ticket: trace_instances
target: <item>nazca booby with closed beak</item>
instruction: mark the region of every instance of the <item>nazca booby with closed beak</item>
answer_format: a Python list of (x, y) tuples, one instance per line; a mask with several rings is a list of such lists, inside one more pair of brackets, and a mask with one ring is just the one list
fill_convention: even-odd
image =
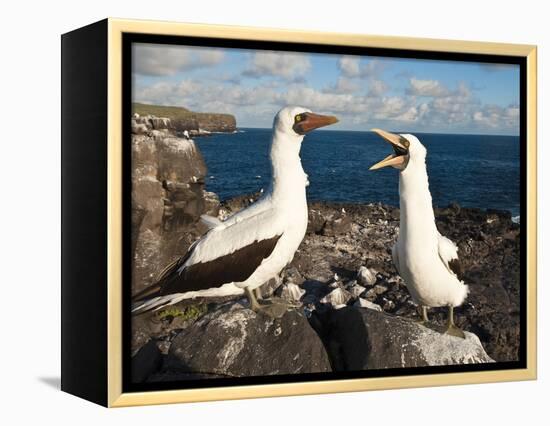
[(371, 171), (389, 166), (399, 169), (400, 225), (399, 236), (392, 250), (393, 262), (398, 272), (405, 282), (414, 301), (421, 306), (423, 324), (428, 322), (427, 307), (449, 307), (446, 333), (459, 337), (465, 338), (463, 331), (454, 324), (454, 307), (461, 305), (467, 296), (469, 287), (462, 281), (462, 270), (458, 257), (458, 248), (453, 242), (439, 233), (436, 226), (426, 166), (426, 149), (414, 135), (406, 134), (394, 134), (378, 129), (372, 130), (393, 146), (394, 153), (372, 166)]
[(305, 134), (312, 130), (336, 123), (337, 117), (316, 114), (302, 107), (285, 107), (277, 113), (274, 120), (270, 156), (272, 172), (272, 181), (270, 187), (259, 200), (222, 222), (215, 218), (207, 217), (205, 222), (211, 229), (190, 247), (185, 255), (167, 267), (154, 284), (134, 296), (133, 313), (140, 313), (170, 305), (190, 297), (235, 294), (235, 290), (244, 289), (250, 303), (250, 308), (256, 312), (262, 311), (271, 316), (281, 316), (288, 308), (282, 303), (259, 303), (253, 290), (278, 275), (283, 268), (290, 263), (305, 234), (308, 221), (308, 213), (306, 196), (307, 176), (303, 170), (299, 153)]

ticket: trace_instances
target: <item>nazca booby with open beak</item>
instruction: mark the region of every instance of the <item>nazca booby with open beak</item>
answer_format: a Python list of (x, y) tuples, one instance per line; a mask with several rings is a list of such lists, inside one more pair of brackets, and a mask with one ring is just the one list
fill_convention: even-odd
[(283, 303), (259, 303), (253, 290), (275, 277), (290, 263), (305, 234), (308, 221), (308, 213), (306, 196), (307, 176), (304, 172), (299, 154), (304, 135), (312, 130), (336, 123), (337, 117), (315, 114), (303, 107), (285, 107), (277, 113), (274, 120), (270, 156), (272, 172), (272, 181), (270, 187), (259, 200), (223, 221), (208, 216), (204, 221), (211, 229), (190, 247), (185, 255), (167, 267), (154, 284), (133, 297), (133, 313), (159, 309), (190, 297), (223, 295), (239, 293), (244, 289), (250, 303), (250, 308), (256, 312), (261, 311), (274, 317), (283, 315), (287, 308)]
[(426, 149), (414, 135), (406, 134), (394, 134), (378, 129), (372, 130), (393, 146), (394, 153), (372, 166), (371, 170), (391, 166), (399, 170), (400, 224), (399, 236), (392, 250), (393, 262), (398, 272), (405, 282), (414, 301), (422, 308), (422, 323), (428, 323), (427, 307), (436, 307), (447, 306), (449, 310), (446, 333), (465, 338), (463, 331), (454, 324), (454, 307), (461, 305), (467, 296), (469, 287), (462, 281), (462, 270), (458, 257), (458, 248), (453, 242), (439, 233), (436, 226), (426, 166)]

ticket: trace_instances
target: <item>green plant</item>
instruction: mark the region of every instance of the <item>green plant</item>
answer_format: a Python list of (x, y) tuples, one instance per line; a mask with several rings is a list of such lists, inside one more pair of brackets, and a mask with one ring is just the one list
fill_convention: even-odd
[(206, 304), (199, 304), (197, 305), (192, 305), (181, 307), (183, 308), (173, 307), (167, 308), (158, 312), (157, 316), (160, 320), (164, 320), (171, 321), (176, 318), (182, 318), (182, 320), (191, 320), (196, 319), (205, 314), (208, 308)]

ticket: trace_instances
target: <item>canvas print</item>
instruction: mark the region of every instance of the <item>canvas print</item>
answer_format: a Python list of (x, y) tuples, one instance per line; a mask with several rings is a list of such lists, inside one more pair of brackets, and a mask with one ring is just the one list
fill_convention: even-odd
[(134, 42), (131, 51), (131, 151), (131, 243), (129, 333), (131, 384), (190, 383), (214, 384), (237, 379), (296, 380), (457, 371), (511, 365), (521, 359), (522, 284), (521, 273), (521, 208), (520, 65), (493, 62), (256, 49)]

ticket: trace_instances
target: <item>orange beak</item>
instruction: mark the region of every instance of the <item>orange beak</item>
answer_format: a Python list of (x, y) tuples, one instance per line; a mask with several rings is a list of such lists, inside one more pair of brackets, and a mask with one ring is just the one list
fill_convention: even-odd
[(302, 114), (301, 113), (302, 120), (294, 124), (293, 129), (297, 134), (303, 135), (315, 129), (326, 126), (331, 125), (339, 121), (335, 116), (323, 115), (307, 112)]
[(408, 152), (409, 142), (405, 138), (400, 135), (394, 134), (378, 129), (372, 129), (372, 131), (376, 133), (386, 141), (391, 144), (394, 149), (395, 153), (388, 156), (386, 158), (370, 167), (369, 170), (376, 170), (384, 167), (391, 166), (398, 168), (402, 168), (408, 161)]

